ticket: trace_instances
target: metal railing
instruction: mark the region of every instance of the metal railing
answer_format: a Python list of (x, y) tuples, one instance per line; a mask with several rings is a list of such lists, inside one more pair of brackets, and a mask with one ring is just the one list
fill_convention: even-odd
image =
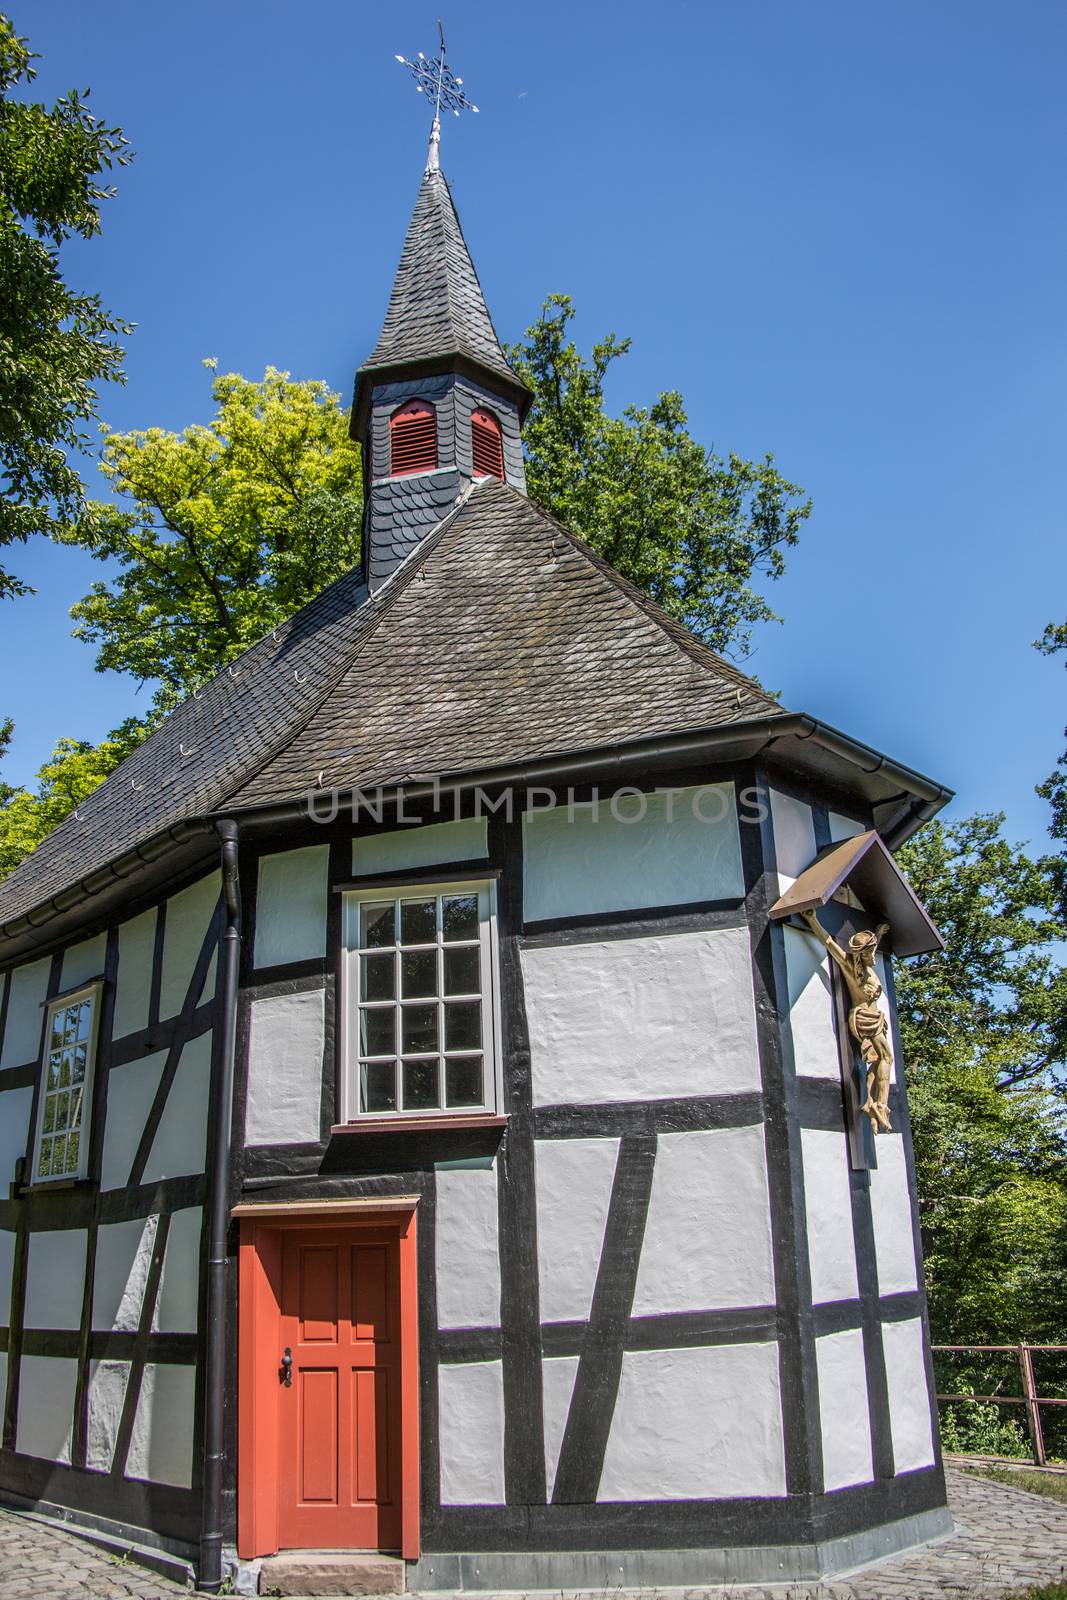
[(1033, 1353), (1052, 1353), (1067, 1354), (1067, 1345), (1050, 1345), (1021, 1343), (1017, 1345), (933, 1345), (933, 1353), (992, 1354), (1014, 1355), (1018, 1361), (1023, 1393), (1018, 1396), (991, 1394), (954, 1394), (937, 1392), (938, 1402), (987, 1403), (1001, 1405), (1020, 1405), (1024, 1408), (1035, 1466), (1044, 1467), (1047, 1463), (1041, 1417), (1041, 1406), (1067, 1407), (1067, 1398), (1038, 1395), (1035, 1383), (1032, 1358)]

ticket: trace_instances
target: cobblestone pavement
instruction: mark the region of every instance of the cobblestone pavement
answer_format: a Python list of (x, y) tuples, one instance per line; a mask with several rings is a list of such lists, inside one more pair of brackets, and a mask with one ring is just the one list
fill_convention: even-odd
[[(828, 1583), (704, 1589), (665, 1592), (675, 1600), (998, 1600), (1025, 1592), (1028, 1588), (1067, 1577), (1067, 1504), (951, 1468), (948, 1473), (951, 1506), (957, 1527), (955, 1534), (936, 1544)], [(130, 1562), (119, 1562), (71, 1533), (0, 1509), (0, 1600), (170, 1600), (190, 1592)], [(652, 1600), (653, 1591), (642, 1591), (642, 1600)], [(625, 1600), (625, 1596), (613, 1594), (609, 1600)]]

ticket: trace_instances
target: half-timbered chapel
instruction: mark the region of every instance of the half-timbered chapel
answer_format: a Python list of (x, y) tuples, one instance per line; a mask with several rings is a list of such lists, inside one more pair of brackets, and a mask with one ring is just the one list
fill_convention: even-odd
[(949, 1526), (938, 1443), (907, 1105), (894, 1012), (892, 961), (938, 939), (891, 856), (949, 792), (809, 712), (792, 712), (673, 620), (525, 495), (521, 428), (531, 397), (499, 344), (433, 142), (378, 343), (357, 375), (351, 429), (362, 447), (366, 492), (362, 562), (198, 691), (0, 885), (0, 1496), (197, 1575), (213, 1591), (229, 1573), (246, 1593), (284, 1552), (369, 1553), (358, 1582), (411, 1590), (597, 1588), (794, 1578), (842, 1569), (932, 1537)]

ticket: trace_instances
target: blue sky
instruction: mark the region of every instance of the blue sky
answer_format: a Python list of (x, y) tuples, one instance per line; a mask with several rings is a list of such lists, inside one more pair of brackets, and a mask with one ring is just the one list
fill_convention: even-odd
[[(664, 387), (683, 391), (695, 435), (721, 452), (765, 453), (814, 497), (814, 513), (771, 599), (786, 625), (760, 629), (750, 666), (791, 708), (808, 710), (958, 789), (957, 811), (1005, 808), (1014, 835), (1042, 841), (1046, 809), (1031, 793), (1063, 747), (1063, 668), (1029, 648), (1047, 621), (1064, 612), (1067, 343), (1063, 174), (1067, 167), (1067, 11), (1060, 3), (902, 0), (880, 8), (833, 0), (749, 0), (500, 4), (453, 0), (445, 19), (450, 55), (482, 113), (447, 123), (442, 156), (500, 336), (516, 338), (552, 290), (574, 295), (584, 345), (611, 328), (635, 341), (610, 390), (611, 404), (647, 403)], [(90, 84), (97, 115), (122, 124), (139, 154), (106, 211), (103, 237), (67, 252), (67, 276), (135, 323), (126, 388), (105, 390), (101, 412), (116, 427), (183, 427), (211, 412), (203, 356), (253, 376), (270, 363), (350, 393), (353, 371), (375, 341), (419, 179), (427, 130), (425, 109), (393, 54), (433, 49), (437, 5), (357, 6), (333, 0), (190, 0), (170, 8), (136, 1), (23, 0), (11, 13), (38, 52), (42, 97)], [(147, 698), (121, 677), (94, 674), (91, 648), (69, 638), (68, 608), (100, 573), (85, 557), (36, 542), (9, 562), (40, 591), (0, 612), (1, 711), (18, 723), (7, 779), (27, 782), (59, 734), (96, 738)]]

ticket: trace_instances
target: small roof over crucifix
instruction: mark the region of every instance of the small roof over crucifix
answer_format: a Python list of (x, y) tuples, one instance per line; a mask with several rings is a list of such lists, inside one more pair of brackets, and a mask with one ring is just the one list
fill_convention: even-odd
[(770, 909), (770, 917), (778, 922), (798, 913), (822, 908), (846, 886), (851, 887), (868, 910), (876, 910), (889, 921), (893, 954), (904, 956), (942, 949), (945, 942), (878, 833), (871, 830), (828, 847), (807, 867)]
[(439, 51), (435, 58), (427, 58), (421, 50), (413, 61), (397, 54), (395, 59), (409, 69), (415, 81), (417, 90), (433, 102), (434, 110), (427, 167), (434, 171), (439, 165), (440, 119), (442, 110), (451, 111), (458, 117), (463, 109), (477, 113), (479, 109), (466, 95), (463, 85), (463, 79), (455, 75), (446, 60), (446, 49), (442, 21), (438, 19)]

